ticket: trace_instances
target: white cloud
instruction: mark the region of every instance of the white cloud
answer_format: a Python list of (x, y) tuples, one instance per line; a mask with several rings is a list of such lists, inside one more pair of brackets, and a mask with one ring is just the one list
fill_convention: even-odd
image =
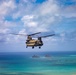
[(24, 20), (30, 20), (34, 18), (34, 16), (32, 15), (25, 15), (27, 16), (23, 16), (22, 20), (26, 21)]
[(56, 20), (59, 18), (60, 20), (59, 14), (59, 9), (60, 9), (56, 2), (57, 1), (52, 0), (48, 0), (42, 3), (37, 6), (33, 5), (34, 9), (32, 11), (31, 15), (24, 15), (21, 20), (23, 21), (21, 22), (23, 22), (25, 27), (27, 28), (28, 26), (29, 30), (30, 31), (34, 32), (41, 31), (42, 32), (43, 30), (43, 32), (48, 31), (49, 31), (49, 27), (54, 23), (58, 22), (59, 20)]
[(27, 34), (25, 29), (23, 29), (19, 31), (19, 34), (25, 34), (26, 35)]
[[(63, 16), (67, 18), (69, 18), (76, 17), (76, 5), (68, 5), (70, 6), (62, 7), (61, 10), (61, 16)], [(62, 13), (62, 11), (63, 11), (63, 12)]]
[(27, 34), (25, 29), (21, 29), (17, 34), (25, 34), (23, 35), (14, 35), (12, 39), (14, 39), (14, 43), (15, 41), (18, 42), (25, 41), (26, 36)]
[(19, 42), (23, 41), (21, 42), (25, 41), (26, 36), (27, 34), (25, 29), (21, 29), (17, 34), (24, 34), (22, 35), (10, 35), (9, 41), (10, 40), (12, 43), (13, 41), (12, 42), (11, 39), (18, 43)]
[[(42, 3), (37, 5), (32, 3), (31, 1), (29, 3), (29, 0), (20, 0), (20, 3), (19, 4), (15, 4), (14, 0), (6, 0), (8, 1), (3, 1), (0, 6), (0, 27), (1, 25), (0, 31), (5, 32), (4, 30), (8, 30), (7, 29), (11, 31), (13, 31), (9, 28), (13, 26), (13, 25), (16, 26), (18, 28), (19, 25), (16, 21), (16, 23), (8, 21), (5, 20), (5, 16), (10, 15), (12, 16), (12, 20), (13, 18), (14, 20), (20, 18), (22, 19), (20, 20), (19, 20), (21, 24), (20, 23), (21, 27), (20, 25), (21, 28), (19, 28), (19, 33), (35, 32), (40, 32), (38, 31), (42, 32), (46, 32), (51, 30), (50, 27), (51, 29), (52, 25), (58, 23), (56, 22), (60, 22), (63, 17), (63, 16), (70, 17), (75, 17), (76, 15), (75, 8), (76, 8), (75, 4), (74, 6), (70, 6), (64, 7), (63, 8), (59, 6), (56, 0), (46, 0), (46, 1)], [(21, 37), (20, 36), (18, 37), (17, 35), (17, 39)], [(54, 38), (53, 40), (55, 40)], [(32, 0), (33, 1), (35, 0)], [(22, 25), (23, 24), (25, 25)]]
[(0, 29), (0, 33), (5, 33), (10, 32), (10, 29)]
[(36, 27), (37, 26), (37, 22), (30, 21), (28, 24), (29, 27)]
[(56, 0), (47, 0), (47, 1), (42, 3), (39, 7), (39, 9), (40, 15), (44, 16), (49, 14), (50, 15), (54, 15), (58, 13), (59, 7), (55, 1)]
[(6, 16), (11, 14), (12, 12), (16, 7), (16, 6), (13, 0), (4, 0), (6, 1), (1, 1), (0, 6), (0, 30), (1, 32), (5, 32), (6, 30), (10, 30), (9, 27), (13, 26), (14, 23), (6, 20), (5, 19)]
[(23, 35), (15, 35), (7, 33), (9, 30), (5, 30), (3, 31), (2, 29), (2, 32), (0, 31), (1, 32), (0, 37), (0, 42), (2, 39), (4, 43), (15, 43), (13, 42), (17, 43), (21, 42), (25, 42), (26, 36), (23, 36), (27, 34), (25, 29), (20, 30), (17, 34), (25, 34)]
[(15, 4), (14, 4), (13, 0), (8, 0), (10, 1), (3, 1), (0, 6), (0, 17), (1, 15), (5, 16), (6, 15), (15, 8), (16, 8)]
[(15, 9), (14, 13), (12, 13), (12, 17), (13, 19), (17, 19), (23, 16), (31, 14), (32, 16), (31, 12), (32, 13), (34, 8), (34, 4), (31, 2), (34, 0), (21, 0), (18, 2), (20, 3), (15, 6), (17, 7), (16, 10)]
[(37, 27), (37, 22), (33, 21), (34, 17), (33, 15), (25, 15), (27, 16), (23, 16), (21, 20), (23, 21), (25, 28), (26, 26), (29, 27)]
[(37, 1), (35, 0), (20, 0), (26, 3), (33, 2)]
[[(76, 17), (76, 5), (72, 5), (62, 6), (58, 5), (57, 0), (47, 0), (43, 2), (38, 4), (39, 3), (32, 3), (36, 1), (34, 0), (19, 0), (19, 3), (15, 4), (16, 0), (1, 0), (0, 3), (0, 33), (2, 33), (6, 34), (10, 32), (17, 31), (18, 34), (24, 34), (36, 32), (49, 32), (52, 30), (50, 29), (56, 28), (54, 27), (58, 25), (56, 24), (61, 21), (63, 18), (64, 17), (68, 18), (75, 17)], [(46, 46), (43, 47), (46, 47), (47, 45), (49, 51), (50, 47), (57, 49), (58, 47), (61, 48), (61, 45), (63, 49), (65, 42), (69, 41), (68, 42), (68, 47), (71, 40), (74, 41), (76, 40), (76, 33), (75, 35), (76, 31), (75, 33), (70, 33), (70, 34), (65, 32), (60, 34), (58, 35), (60, 36), (55, 36), (51, 38), (43, 39), (46, 45)], [(26, 37), (25, 36), (13, 35), (6, 35), (0, 34), (0, 42), (3, 43), (1, 42), (7, 43), (11, 43), (11, 45), (14, 45), (13, 49), (15, 47), (15, 43), (17, 43), (19, 44), (16, 46), (25, 45), (24, 43), (26, 39)], [(7, 19), (10, 19), (8, 20), (6, 20), (6, 19), (7, 16)], [(57, 33), (58, 29), (57, 31), (54, 29)], [(76, 0), (74, 0), (72, 1), (76, 1)], [(60, 31), (62, 32), (63, 31), (59, 30)], [(64, 29), (63, 26), (62, 28)], [(46, 42), (47, 40), (47, 44)], [(59, 29), (58, 27), (60, 26), (57, 27)], [(52, 27), (54, 28), (51, 28)], [(23, 46), (22, 47), (23, 49)]]

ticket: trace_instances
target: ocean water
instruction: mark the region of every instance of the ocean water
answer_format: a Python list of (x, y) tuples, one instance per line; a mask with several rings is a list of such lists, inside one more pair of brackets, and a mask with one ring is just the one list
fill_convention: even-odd
[[(23, 53), (19, 52), (21, 53), (15, 52), (16, 53), (9, 52), (5, 52), (7, 53), (0, 53), (0, 75), (76, 75), (76, 52), (21, 52)], [(33, 55), (38, 55), (39, 57), (35, 58), (37, 57), (32, 57)], [(50, 55), (47, 57), (45, 57), (45, 55)]]

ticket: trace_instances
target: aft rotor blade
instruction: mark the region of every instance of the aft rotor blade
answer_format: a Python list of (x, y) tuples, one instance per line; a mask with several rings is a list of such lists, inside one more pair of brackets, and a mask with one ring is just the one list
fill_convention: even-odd
[(45, 38), (48, 37), (56, 35), (54, 34), (50, 34), (52, 35), (41, 36), (41, 38)]
[(38, 34), (42, 33), (41, 32), (37, 32), (37, 33), (30, 34), (27, 36), (32, 36)]

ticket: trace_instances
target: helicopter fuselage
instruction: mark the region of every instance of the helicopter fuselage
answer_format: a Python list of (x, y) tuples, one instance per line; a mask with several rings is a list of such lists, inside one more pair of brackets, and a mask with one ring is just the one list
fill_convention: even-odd
[(41, 48), (41, 47), (43, 44), (42, 40), (39, 40), (34, 39), (30, 40), (26, 40), (26, 48), (29, 47), (33, 47), (31, 48), (37, 47)]

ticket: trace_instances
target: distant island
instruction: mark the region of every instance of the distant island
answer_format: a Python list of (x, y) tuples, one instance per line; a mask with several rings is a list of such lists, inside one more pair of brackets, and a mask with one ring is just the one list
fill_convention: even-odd
[(33, 55), (32, 58), (39, 58), (39, 56), (37, 55)]
[[(33, 55), (32, 58), (39, 58), (41, 57), (37, 55)], [(43, 56), (47, 58), (51, 56), (47, 54), (48, 55)]]
[(51, 56), (47, 54), (46, 56), (45, 54), (45, 57), (49, 57)]

